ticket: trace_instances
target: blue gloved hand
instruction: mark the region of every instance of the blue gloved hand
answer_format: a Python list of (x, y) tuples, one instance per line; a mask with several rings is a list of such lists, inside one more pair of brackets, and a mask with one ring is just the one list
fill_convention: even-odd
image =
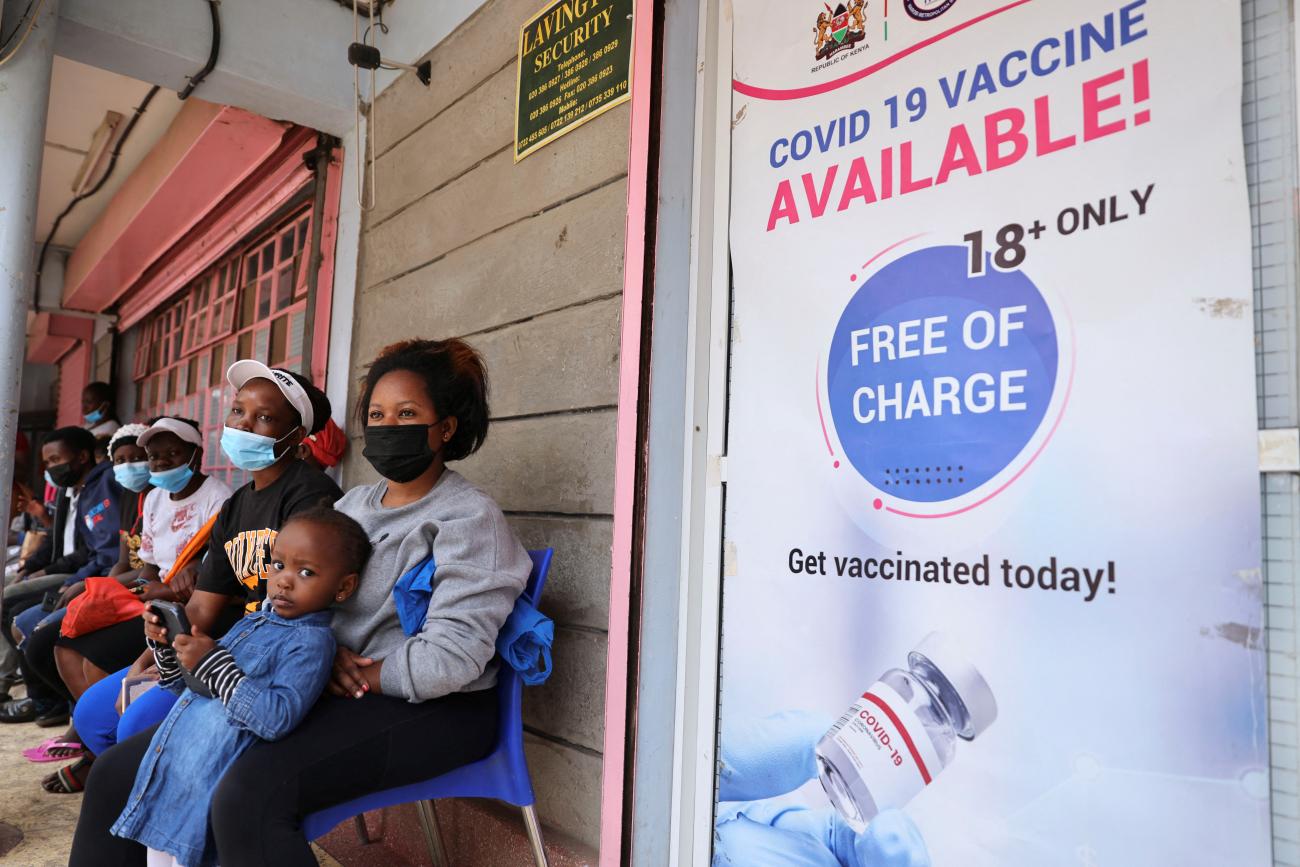
[(814, 747), (819, 739), (833, 724), (833, 718), (801, 711), (789, 711), (728, 727), (721, 741), (718, 818), (715, 825), (714, 866), (781, 867), (788, 865), (823, 867), (930, 867), (931, 861), (919, 830), (901, 810), (883, 810), (860, 835), (832, 808), (815, 810), (768, 803), (764, 801), (795, 790), (817, 775)]

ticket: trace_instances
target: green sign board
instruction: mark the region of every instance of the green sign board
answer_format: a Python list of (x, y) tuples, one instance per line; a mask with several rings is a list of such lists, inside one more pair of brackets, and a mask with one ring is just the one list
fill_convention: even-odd
[(515, 158), (516, 162), (558, 137), (630, 98), (633, 16), (633, 0), (558, 0), (549, 4), (521, 26), (519, 40)]

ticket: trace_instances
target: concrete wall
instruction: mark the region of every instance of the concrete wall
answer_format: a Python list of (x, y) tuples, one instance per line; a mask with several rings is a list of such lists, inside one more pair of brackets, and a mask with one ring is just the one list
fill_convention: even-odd
[[(554, 546), (558, 554), (543, 607), (556, 621), (555, 673), (548, 684), (524, 693), (530, 762), (542, 821), (594, 847), (598, 839), (620, 301), (625, 218), (628, 106), (607, 113), (516, 165), (512, 157), (517, 26), (539, 6), (537, 0), (490, 0), (428, 55), (433, 61), (433, 87), (425, 88), (406, 74), (384, 91), (377, 104), (377, 207), (363, 217), (352, 342), (351, 405), (363, 366), (386, 343), (413, 336), (466, 338), (484, 353), (492, 380), (492, 428), (483, 451), (455, 467), (496, 497), (527, 547)], [(355, 424), (348, 426), (354, 441), (344, 472), (345, 486), (372, 481), (374, 474), (361, 456)]]

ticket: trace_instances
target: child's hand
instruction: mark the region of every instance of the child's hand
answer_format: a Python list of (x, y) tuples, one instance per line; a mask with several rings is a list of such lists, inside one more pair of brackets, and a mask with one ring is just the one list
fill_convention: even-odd
[(142, 616), (144, 623), (144, 631), (146, 638), (158, 644), (166, 646), (170, 643), (167, 631), (161, 618), (147, 607)]
[(203, 658), (216, 646), (216, 642), (201, 631), (198, 626), (192, 626), (191, 635), (178, 635), (173, 639), (172, 644), (177, 654), (178, 659), (184, 668), (192, 672)]

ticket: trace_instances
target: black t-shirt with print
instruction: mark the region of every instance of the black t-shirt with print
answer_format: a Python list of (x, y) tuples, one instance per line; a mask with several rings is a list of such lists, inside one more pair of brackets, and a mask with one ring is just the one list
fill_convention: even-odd
[(295, 461), (272, 485), (256, 491), (251, 481), (234, 492), (221, 509), (213, 528), (207, 553), (200, 567), (196, 589), (233, 597), (246, 597), (254, 606), (265, 598), (272, 543), (284, 522), (296, 512), (321, 505), (332, 505), (342, 494), (338, 486), (322, 472), (301, 461)]

